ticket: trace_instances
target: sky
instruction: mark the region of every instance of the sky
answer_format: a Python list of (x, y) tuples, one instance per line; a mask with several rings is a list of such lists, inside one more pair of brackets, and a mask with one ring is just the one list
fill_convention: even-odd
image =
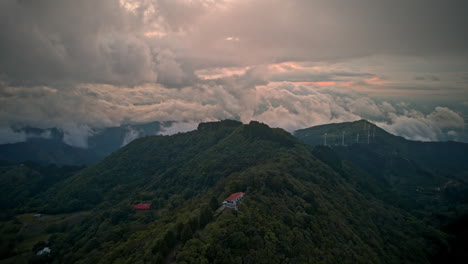
[(143, 123), (153, 121), (175, 121), (170, 133), (194, 129), (199, 122), (232, 119), (248, 122), (254, 120), (291, 131), (321, 124), (368, 119), (390, 132), (413, 140), (432, 141), (445, 140), (468, 141), (465, 125), (468, 120), (468, 18), (468, 2), (463, 0), (399, 0), (385, 1), (363, 0), (137, 0), (1, 0), (0, 8), (0, 143), (10, 143), (25, 140), (25, 135), (14, 129), (23, 126), (43, 128), (58, 127), (77, 142), (84, 142), (96, 129), (130, 123)]

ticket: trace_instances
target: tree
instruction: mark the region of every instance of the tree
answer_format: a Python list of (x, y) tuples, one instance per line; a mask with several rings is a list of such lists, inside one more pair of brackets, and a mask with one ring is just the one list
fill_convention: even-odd
[(175, 233), (171, 230), (170, 230), (165, 234), (164, 239), (164, 240), (169, 248), (173, 247), (175, 245), (176, 241), (176, 237)]
[(213, 209), (213, 211), (217, 209), (219, 206), (219, 204), (216, 198), (216, 197), (213, 196), (210, 201), (210, 207), (212, 211)]
[(181, 241), (184, 242), (188, 240), (192, 237), (192, 231), (191, 227), (189, 223), (188, 223), (186, 224), (185, 224), (181, 232), (180, 237)]
[(213, 214), (212, 210), (208, 207), (203, 207), (200, 213), (199, 217), (199, 221), (200, 227), (203, 227), (210, 222), (213, 216)]

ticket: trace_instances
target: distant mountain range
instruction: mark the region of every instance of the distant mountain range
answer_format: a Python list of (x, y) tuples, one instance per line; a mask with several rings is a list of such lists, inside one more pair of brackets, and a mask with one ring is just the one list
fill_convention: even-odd
[(24, 142), (0, 145), (0, 160), (16, 162), (20, 162), (31, 161), (43, 164), (58, 164), (62, 165), (66, 164), (71, 165), (88, 165), (97, 162), (100, 158), (97, 153), (89, 149), (74, 147), (66, 144), (61, 141), (57, 140), (38, 138), (31, 138)]
[(0, 145), (0, 160), (19, 162), (28, 161), (38, 162), (43, 164), (52, 163), (63, 165), (87, 165), (95, 163), (137, 138), (145, 136), (154, 135), (160, 132), (162, 127), (169, 126), (172, 122), (153, 122), (144, 124), (124, 125), (117, 127), (111, 127), (99, 130), (95, 130), (87, 139), (87, 148), (82, 148), (69, 145), (64, 142), (64, 132), (56, 128), (44, 129), (29, 127), (14, 128), (15, 132), (28, 134), (28, 139), (24, 142)]
[[(430, 144), (410, 142), (377, 129), (372, 141), (333, 147), (305, 144), (308, 140), (321, 143), (323, 131), (338, 138), (344, 128), (350, 135), (363, 127), (373, 132), (374, 126), (366, 121), (326, 126), (295, 132), (297, 138), (282, 129), (274, 129), (255, 121), (245, 124), (230, 120), (201, 123), (195, 131), (168, 136), (148, 136), (132, 141), (96, 164), (83, 169), (27, 164), (0, 164), (0, 176), (4, 201), (20, 194), (14, 203), (4, 202), (0, 211), (0, 258), (10, 261), (69, 263), (81, 262), (112, 263), (351, 263), (462, 263), (464, 246), (468, 209), (466, 198), (466, 156), (458, 157), (466, 152), (466, 145), (455, 143)], [(226, 197), (235, 192), (246, 192), (238, 210), (216, 211)], [(35, 256), (34, 251), (48, 245), (53, 254), (46, 257)], [(428, 151), (447, 149), (445, 155), (456, 155), (432, 163), (439, 156)], [(142, 203), (151, 204), (151, 210), (135, 211), (133, 205)], [(32, 214), (38, 212), (47, 214), (44, 219), (34, 220)]]
[[(12, 129), (16, 132), (27, 134), (27, 141), (9, 144), (0, 144), (0, 160), (16, 162), (32, 161), (43, 164), (54, 163), (60, 165), (89, 165), (97, 162), (137, 138), (147, 136), (156, 135), (164, 130), (164, 127), (170, 127), (174, 122), (156, 122), (141, 124), (125, 124), (118, 127), (112, 127), (101, 129), (95, 129), (87, 139), (87, 148), (77, 147), (66, 143), (64, 131), (56, 128), (43, 129), (31, 127), (16, 127)], [(460, 160), (454, 161), (446, 158), (463, 158), (462, 152), (466, 150), (457, 142), (419, 142), (406, 140), (402, 137), (395, 136), (367, 121), (360, 121), (322, 125), (295, 131), (294, 135), (308, 144), (317, 146), (325, 144), (330, 147), (337, 148), (344, 145), (352, 149), (376, 144), (381, 148), (385, 146), (387, 152), (407, 156), (415, 153), (419, 153), (411, 159), (438, 164), (440, 169), (444, 169), (449, 164), (453, 167), (452, 163), (461, 164)], [(456, 151), (459, 155), (442, 155), (448, 151)], [(428, 150), (421, 153), (424, 149)]]

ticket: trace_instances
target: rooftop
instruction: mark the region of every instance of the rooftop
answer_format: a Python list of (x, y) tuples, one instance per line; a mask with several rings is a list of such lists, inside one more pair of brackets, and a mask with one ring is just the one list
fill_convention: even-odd
[(246, 193), (240, 192), (236, 192), (238, 193), (234, 193), (232, 194), (227, 198), (224, 200), (230, 201), (235, 200), (240, 196), (244, 195)]
[(146, 210), (150, 209), (151, 205), (152, 204), (136, 204), (138, 205), (134, 205), (133, 208), (136, 209), (142, 210)]

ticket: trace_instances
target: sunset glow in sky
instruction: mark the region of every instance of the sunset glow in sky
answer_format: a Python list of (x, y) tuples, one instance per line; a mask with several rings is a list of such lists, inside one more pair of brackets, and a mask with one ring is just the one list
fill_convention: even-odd
[(4, 0), (0, 2), (0, 28), (2, 35), (0, 45), (0, 144), (20, 140), (13, 127), (28, 126), (44, 128), (57, 127), (76, 137), (86, 137), (96, 128), (154, 121), (177, 121), (173, 132), (194, 128), (199, 122), (226, 119), (235, 119), (246, 122), (257, 120), (289, 131), (326, 123), (368, 119), (392, 133), (416, 140), (449, 140), (468, 141), (465, 125), (468, 114), (468, 20), (466, 1), (414, 0), (377, 1), (373, 0), (305, 0), (301, 1), (257, 0), (41, 0), (36, 1)]

